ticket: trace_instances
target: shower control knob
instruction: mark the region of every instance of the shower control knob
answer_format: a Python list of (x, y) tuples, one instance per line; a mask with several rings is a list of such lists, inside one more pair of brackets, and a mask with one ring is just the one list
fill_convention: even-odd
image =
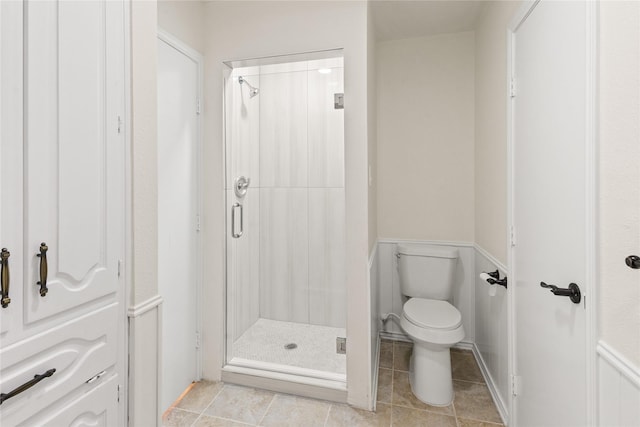
[(635, 255), (631, 255), (627, 257), (626, 256), (625, 262), (627, 266), (633, 269), (640, 269), (640, 257), (639, 257)]

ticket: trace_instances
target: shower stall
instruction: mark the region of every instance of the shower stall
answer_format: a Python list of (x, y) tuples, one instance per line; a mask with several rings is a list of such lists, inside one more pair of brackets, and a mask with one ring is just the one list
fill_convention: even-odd
[(270, 378), (346, 390), (346, 360), (344, 341), (346, 337), (344, 130), (343, 88), (343, 62), (341, 50), (307, 54), (228, 62), (224, 80), (226, 207), (226, 364), (223, 372)]

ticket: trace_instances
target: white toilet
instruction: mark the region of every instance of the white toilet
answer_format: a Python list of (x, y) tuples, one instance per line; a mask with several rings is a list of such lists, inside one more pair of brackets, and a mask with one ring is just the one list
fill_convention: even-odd
[(398, 244), (397, 249), (398, 267), (401, 293), (410, 299), (404, 304), (400, 324), (413, 341), (413, 352), (411, 357), (409, 378), (412, 390), (416, 397), (425, 403), (435, 406), (447, 406), (454, 400), (450, 358), (450, 347), (463, 339), (465, 335), (460, 312), (451, 304), (455, 269), (459, 252), (455, 249), (404, 244)]

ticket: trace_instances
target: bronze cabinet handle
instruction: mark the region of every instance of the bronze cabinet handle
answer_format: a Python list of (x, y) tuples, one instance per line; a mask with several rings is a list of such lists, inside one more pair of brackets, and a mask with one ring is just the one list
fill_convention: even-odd
[(42, 242), (39, 249), (41, 253), (36, 255), (40, 258), (40, 279), (37, 283), (40, 287), (39, 293), (41, 297), (45, 297), (48, 291), (47, 284), (48, 267), (46, 254), (48, 250), (48, 246), (44, 242)]
[(2, 248), (0, 252), (0, 262), (1, 268), (0, 272), (1, 290), (1, 299), (0, 301), (2, 308), (6, 308), (12, 300), (9, 297), (10, 279), (8, 259), (10, 256), (10, 252), (6, 248)]
[(0, 404), (9, 399), (27, 390), (38, 383), (44, 379), (53, 375), (56, 371), (56, 369), (51, 369), (42, 374), (35, 375), (33, 379), (27, 382), (16, 388), (8, 393), (0, 393)]

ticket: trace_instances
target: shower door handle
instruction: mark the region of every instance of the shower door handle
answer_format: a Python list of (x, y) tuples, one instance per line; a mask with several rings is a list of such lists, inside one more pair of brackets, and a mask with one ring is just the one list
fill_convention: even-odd
[[(238, 238), (242, 236), (243, 232), (243, 207), (240, 203), (236, 203), (232, 206), (231, 213), (231, 234), (233, 238)], [(240, 218), (240, 228), (239, 233), (236, 233), (236, 225), (235, 227), (237, 207), (239, 208)]]

